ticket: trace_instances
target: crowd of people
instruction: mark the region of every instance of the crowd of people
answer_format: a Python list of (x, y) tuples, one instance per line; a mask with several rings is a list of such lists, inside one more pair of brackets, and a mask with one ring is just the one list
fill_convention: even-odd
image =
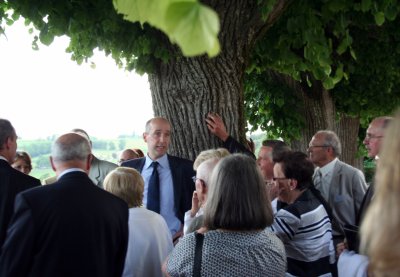
[(400, 255), (397, 245), (397, 234), (400, 228), (397, 206), (400, 195), (399, 159), (400, 147), (400, 113), (395, 117), (378, 117), (371, 122), (363, 142), (370, 158), (375, 159), (377, 166), (376, 177), (371, 184), (366, 184), (363, 172), (339, 160), (342, 150), (340, 139), (332, 130), (319, 130), (311, 139), (306, 153), (294, 151), (284, 142), (279, 140), (264, 140), (256, 158), (253, 141), (242, 144), (229, 135), (222, 118), (217, 113), (209, 113), (205, 121), (209, 131), (221, 140), (222, 148), (203, 150), (194, 162), (167, 153), (171, 137), (171, 124), (166, 118), (156, 117), (147, 121), (143, 137), (149, 149), (145, 155), (140, 149), (125, 149), (121, 153), (118, 165), (96, 158), (92, 152), (92, 144), (89, 136), (83, 129), (75, 129), (58, 137), (53, 144), (50, 159), (55, 175), (45, 180), (43, 185), (29, 174), (33, 167), (29, 153), (17, 150), (17, 134), (10, 121), (0, 118), (0, 276), (399, 276), (400, 269), (396, 262)]

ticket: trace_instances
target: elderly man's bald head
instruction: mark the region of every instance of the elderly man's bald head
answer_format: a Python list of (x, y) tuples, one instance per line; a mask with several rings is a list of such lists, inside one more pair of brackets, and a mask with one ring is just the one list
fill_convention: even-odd
[(51, 155), (51, 163), (54, 170), (58, 173), (66, 169), (71, 168), (79, 168), (88, 171), (90, 167), (91, 158), (91, 148), (88, 140), (84, 137), (78, 134), (74, 133), (69, 133), (62, 135), (53, 143)]
[(122, 151), (118, 162), (120, 165), (123, 162), (133, 159), (139, 158), (139, 157), (138, 153), (133, 150), (128, 148)]

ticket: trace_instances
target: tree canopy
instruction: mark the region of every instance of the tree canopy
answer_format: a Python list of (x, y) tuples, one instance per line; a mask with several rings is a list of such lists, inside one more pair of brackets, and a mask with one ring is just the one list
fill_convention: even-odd
[(300, 99), (300, 95), (277, 75), (284, 75), (307, 91), (320, 87), (330, 90), (338, 113), (360, 117), (364, 127), (372, 117), (393, 112), (394, 108), (400, 105), (399, 71), (400, 59), (400, 22), (398, 15), (400, 8), (396, 1), (295, 1), (263, 38), (259, 40), (252, 54), (251, 61), (247, 71), (245, 83), (246, 103), (246, 115), (254, 129), (260, 127), (274, 136), (281, 136), (287, 139), (294, 139), (299, 137), (301, 129), (305, 127), (304, 117), (298, 116), (298, 108), (303, 108)]
[[(153, 101), (161, 114), (179, 114), (184, 104), (189, 111), (192, 104), (200, 99), (220, 102), (198, 107), (200, 116), (196, 115), (193, 121), (187, 120), (188, 113), (177, 117), (197, 127), (196, 131), (203, 137), (207, 130), (200, 126), (206, 109), (220, 109), (224, 113), (227, 124), (236, 138), (243, 130), (244, 115), (254, 128), (261, 127), (272, 135), (292, 140), (299, 138), (303, 129), (308, 128), (304, 114), (309, 108), (301, 98), (322, 94), (329, 96), (322, 101), (332, 101), (334, 117), (348, 116), (358, 118), (364, 126), (371, 117), (392, 112), (395, 107), (400, 104), (399, 77), (400, 28), (398, 15), (400, 8), (397, 0), (363, 0), (359, 1), (333, 0), (306, 1), (262, 0), (232, 1), (227, 5), (224, 1), (210, 0), (205, 1), (147, 0), (115, 0), (114, 5), (123, 15), (117, 13), (111, 1), (101, 0), (50, 1), (28, 0), (15, 0), (0, 3), (0, 18), (8, 24), (23, 16), (32, 33), (35, 28), (40, 34), (34, 38), (33, 47), (38, 48), (37, 40), (46, 45), (50, 44), (55, 36), (66, 35), (72, 39), (66, 51), (72, 54), (72, 59), (79, 63), (90, 60), (94, 49), (98, 48), (114, 58), (121, 67), (141, 73), (151, 73), (150, 82), (153, 89)], [(193, 71), (188, 74), (182, 73), (182, 80), (173, 77), (173, 86), (164, 88), (163, 84), (176, 74), (177, 68)], [(208, 71), (209, 80), (196, 82), (197, 72)], [(184, 57), (206, 52), (210, 56), (215, 56), (220, 48), (220, 54), (212, 59), (202, 56), (189, 59)], [(175, 99), (170, 107), (160, 108), (160, 104), (171, 98)], [(194, 138), (187, 142), (186, 148), (197, 142)], [(159, 96), (163, 90), (167, 90), (166, 98)], [(218, 90), (213, 94), (206, 94), (209, 89)], [(231, 82), (230, 86), (224, 87), (224, 82)], [(134, 23), (123, 19), (138, 20)], [(234, 106), (239, 106), (237, 110), (231, 111)], [(219, 43), (214, 39), (218, 33)], [(244, 101), (246, 109), (240, 108)], [(243, 28), (244, 34), (239, 32), (239, 28)], [(222, 108), (224, 101), (228, 108)], [(174, 43), (180, 46), (180, 51)]]

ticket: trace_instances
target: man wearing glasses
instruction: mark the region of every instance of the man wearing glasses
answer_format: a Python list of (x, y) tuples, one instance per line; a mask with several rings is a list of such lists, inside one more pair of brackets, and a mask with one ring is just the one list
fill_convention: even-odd
[(333, 216), (336, 222), (333, 222), (333, 233), (334, 245), (344, 240), (344, 233), (341, 226), (356, 224), (356, 217), (358, 213), (367, 187), (363, 173), (359, 170), (337, 159), (341, 154), (341, 144), (339, 138), (333, 131), (323, 130), (316, 133), (312, 138), (309, 144), (308, 151), (310, 159), (316, 168), (313, 178), (314, 185), (321, 193), (332, 209)]
[(384, 132), (387, 126), (393, 118), (391, 117), (385, 116), (381, 116), (383, 117), (378, 117), (373, 120), (369, 125), (368, 129), (367, 129), (365, 138), (363, 142), (368, 152), (368, 157), (377, 160), (379, 159), (378, 155), (380, 150), (382, 140), (384, 136)]
[[(373, 120), (369, 125), (368, 129), (367, 129), (365, 138), (363, 142), (367, 150), (369, 158), (373, 159), (377, 162), (379, 159), (379, 152), (381, 147), (381, 143), (384, 136), (385, 129), (393, 118), (386, 116), (381, 116), (383, 117), (378, 117)], [(359, 226), (374, 193), (374, 185), (372, 181), (369, 187), (362, 202), (362, 204), (359, 213), (357, 217), (357, 226)]]
[[(348, 242), (337, 244), (336, 249), (338, 256), (338, 267), (339, 275), (353, 276), (357, 273), (366, 272), (368, 267), (369, 262), (367, 257), (362, 255), (356, 254), (359, 249), (354, 249), (356, 253), (347, 251), (348, 247)], [(381, 145), (385, 130), (393, 118), (385, 116), (375, 118), (369, 125), (363, 143), (367, 150), (369, 158), (375, 159), (375, 161), (380, 160), (378, 156), (380, 151)], [(356, 226), (360, 226), (363, 218), (374, 194), (374, 181), (372, 181), (369, 186), (367, 191), (363, 199), (356, 221)]]

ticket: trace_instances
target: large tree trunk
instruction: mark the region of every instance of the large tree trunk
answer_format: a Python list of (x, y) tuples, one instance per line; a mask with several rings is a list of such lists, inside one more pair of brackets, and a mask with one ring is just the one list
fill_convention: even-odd
[(194, 159), (199, 152), (206, 149), (217, 147), (222, 143), (210, 134), (205, 123), (206, 114), (211, 111), (219, 113), (225, 121), (228, 132), (237, 139), (243, 142), (245, 138), (245, 127), (243, 89), (243, 78), (249, 53), (259, 35), (263, 32), (278, 18), (280, 13), (284, 11), (288, 1), (279, 1), (266, 22), (261, 20), (260, 10), (257, 1), (232, 0), (232, 1), (211, 0), (203, 2), (216, 10), (220, 17), (221, 25), (221, 31), (219, 37), (222, 49), (221, 53), (218, 57), (211, 59), (205, 56), (193, 58), (185, 58), (175, 49), (176, 56), (166, 64), (160, 64), (154, 73), (148, 75), (152, 94), (154, 114), (168, 118), (172, 126), (172, 133), (171, 144), (169, 153), (190, 159)]
[(210, 134), (205, 123), (205, 118), (208, 112), (213, 111), (218, 112), (224, 119), (232, 136), (239, 137), (244, 131), (242, 81), (241, 77), (243, 73), (240, 69), (240, 62), (235, 59), (228, 59), (221, 56), (210, 61), (205, 57), (188, 59), (184, 58), (160, 66), (156, 73), (149, 75), (150, 88), (152, 93), (154, 114), (158, 116), (164, 116), (170, 120), (172, 127), (170, 153), (183, 157), (194, 159), (201, 150), (218, 147), (219, 141)]
[(320, 130), (333, 130), (338, 136), (342, 145), (342, 154), (339, 158), (345, 162), (361, 169), (362, 167), (362, 161), (357, 155), (358, 136), (360, 121), (359, 117), (351, 117), (337, 112), (335, 106), (334, 100), (330, 91), (325, 89), (320, 82), (314, 80), (312, 88), (303, 85), (299, 82), (287, 76), (274, 72), (274, 77), (297, 92), (300, 96), (300, 98), (303, 103), (300, 113), (303, 117), (305, 122), (305, 127), (301, 131), (301, 139), (292, 142), (292, 148), (301, 151), (306, 152), (310, 141), (313, 135)]
[(363, 161), (362, 157), (357, 157), (358, 149), (358, 136), (360, 124), (360, 117), (351, 117), (342, 115), (335, 125), (335, 130), (339, 137), (342, 143), (342, 154), (341, 159), (347, 163), (356, 167), (362, 170), (363, 168)]
[(321, 86), (317, 86), (311, 93), (301, 90), (301, 96), (304, 106), (303, 115), (307, 126), (302, 131), (302, 138), (297, 143), (299, 148), (305, 152), (313, 135), (319, 130), (333, 130), (338, 136), (342, 145), (342, 154), (339, 158), (343, 161), (354, 166), (361, 167), (360, 161), (357, 157), (358, 134), (359, 130), (360, 120), (358, 117), (351, 117), (336, 112), (334, 101), (330, 92), (325, 89)]

